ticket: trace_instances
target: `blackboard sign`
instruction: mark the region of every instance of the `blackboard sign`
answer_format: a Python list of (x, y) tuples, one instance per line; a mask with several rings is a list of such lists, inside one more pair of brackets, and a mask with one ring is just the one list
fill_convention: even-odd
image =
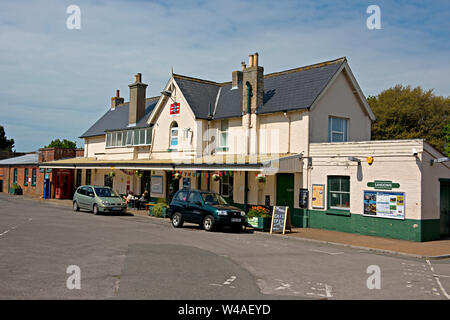
[(308, 189), (301, 188), (299, 194), (299, 207), (303, 209), (306, 209), (308, 206)]
[(288, 229), (291, 231), (291, 222), (290, 218), (289, 207), (285, 206), (273, 206), (272, 220), (270, 233), (276, 232), (280, 232), (284, 234), (285, 234), (285, 230)]

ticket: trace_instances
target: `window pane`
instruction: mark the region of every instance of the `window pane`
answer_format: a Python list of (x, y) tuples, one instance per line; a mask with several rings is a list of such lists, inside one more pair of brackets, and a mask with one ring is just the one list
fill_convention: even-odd
[(343, 119), (336, 118), (332, 118), (332, 131), (343, 132)]
[(350, 192), (350, 181), (349, 177), (342, 177), (341, 180), (341, 191)]
[(343, 135), (344, 134), (340, 133), (333, 132), (332, 134), (332, 138), (331, 142), (342, 142), (344, 141), (343, 136)]
[(221, 131), (227, 131), (228, 129), (228, 120), (222, 120), (221, 123)]
[(116, 133), (112, 133), (111, 136), (112, 134), (111, 142), (111, 146), (116, 146)]
[(222, 132), (221, 135), (220, 146), (225, 147), (227, 146), (227, 136), (228, 136), (227, 132)]
[(126, 144), (128, 145), (132, 145), (133, 139), (133, 132), (132, 130), (128, 130), (127, 133), (127, 139)]
[(124, 146), (126, 145), (126, 136), (127, 132), (125, 131), (123, 132), (122, 133), (122, 138), (121, 145)]
[(134, 130), (134, 143), (132, 144), (137, 145), (139, 144), (139, 130)]
[(344, 208), (349, 208), (350, 194), (348, 193), (342, 193), (341, 196), (341, 207)]
[(140, 135), (139, 144), (143, 145), (144, 143), (145, 145), (145, 131), (146, 130), (142, 129), (140, 131), (139, 129)]
[(149, 145), (151, 144), (151, 138), (152, 132), (151, 128), (147, 128), (149, 129), (146, 129), (146, 144)]
[(117, 146), (121, 146), (122, 140), (122, 132), (118, 132), (117, 135)]
[(329, 185), (330, 191), (340, 191), (340, 181), (339, 177), (330, 177), (329, 180)]
[(330, 206), (333, 207), (338, 207), (340, 204), (340, 195), (341, 194), (337, 193), (330, 192)]

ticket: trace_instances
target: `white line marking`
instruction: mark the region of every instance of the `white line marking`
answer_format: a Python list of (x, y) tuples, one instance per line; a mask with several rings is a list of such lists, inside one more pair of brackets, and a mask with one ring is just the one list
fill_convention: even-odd
[(332, 297), (331, 291), (332, 293), (332, 287), (329, 285), (325, 284), (326, 295), (328, 298)]
[(443, 277), (450, 278), (450, 276), (448, 275), (441, 275), (433, 274), (433, 277)]
[[(441, 283), (438, 276), (434, 276), (434, 277), (436, 280), (436, 281), (445, 297), (450, 300), (450, 295), (448, 294), (447, 293)], [(426, 260), (428, 264), (429, 265), (432, 272), (434, 273), (434, 269), (429, 260)]]
[(332, 255), (343, 254), (345, 253), (343, 252), (336, 252), (332, 253), (334, 252), (329, 252), (318, 250), (312, 249), (314, 250), (309, 250), (311, 251), (323, 253)]

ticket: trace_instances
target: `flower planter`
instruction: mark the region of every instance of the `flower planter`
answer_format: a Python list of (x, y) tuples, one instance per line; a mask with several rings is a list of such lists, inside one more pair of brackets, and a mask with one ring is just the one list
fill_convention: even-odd
[(266, 218), (258, 217), (247, 217), (247, 223), (251, 226), (256, 229), (267, 230), (271, 229), (270, 228), (271, 221), (271, 217), (264, 217)]

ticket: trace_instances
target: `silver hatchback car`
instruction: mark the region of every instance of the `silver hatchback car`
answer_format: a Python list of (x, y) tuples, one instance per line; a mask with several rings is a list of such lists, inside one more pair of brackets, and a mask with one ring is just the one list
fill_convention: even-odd
[(78, 187), (74, 194), (73, 201), (73, 210), (78, 211), (81, 209), (92, 211), (94, 214), (110, 212), (125, 212), (127, 206), (125, 202), (115, 191), (108, 187), (100, 186), (85, 185)]

